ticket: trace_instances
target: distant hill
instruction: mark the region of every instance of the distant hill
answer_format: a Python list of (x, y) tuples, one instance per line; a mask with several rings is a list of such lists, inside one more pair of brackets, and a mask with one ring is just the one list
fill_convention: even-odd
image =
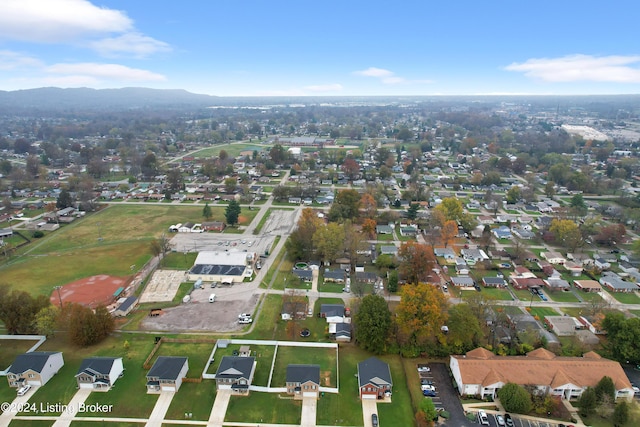
[(200, 108), (216, 103), (218, 98), (213, 96), (196, 94), (181, 89), (172, 90), (141, 88), (104, 89), (76, 88), (66, 89), (51, 87), (43, 88), (12, 91), (0, 91), (0, 111), (7, 113), (27, 110), (36, 111), (52, 111), (97, 110), (148, 109), (171, 109)]

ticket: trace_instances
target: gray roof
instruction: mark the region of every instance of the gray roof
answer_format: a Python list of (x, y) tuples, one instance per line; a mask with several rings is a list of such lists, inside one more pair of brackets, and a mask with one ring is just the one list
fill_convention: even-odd
[(61, 352), (31, 352), (18, 355), (6, 373), (21, 374), (29, 370), (32, 370), (36, 372), (41, 373), (47, 362), (50, 356)]
[(83, 360), (76, 376), (86, 373), (90, 375), (100, 374), (105, 375), (109, 374), (114, 362), (120, 358), (110, 357), (94, 357), (90, 358), (87, 358)]
[(203, 264), (198, 264), (191, 268), (190, 274), (216, 275), (231, 276), (239, 276), (243, 275), (245, 270), (246, 266), (242, 265), (223, 265)]
[(503, 286), (507, 284), (503, 278), (495, 277), (483, 277), (483, 282), (488, 285)]
[(455, 277), (451, 277), (451, 281), (454, 285), (461, 286), (472, 286), (476, 283), (474, 281), (471, 277), (463, 276), (453, 276)]
[(311, 270), (297, 269), (295, 269), (292, 271), (295, 276), (303, 280), (312, 280), (313, 274)]
[(320, 383), (320, 365), (313, 365), (301, 364), (299, 365), (291, 364), (287, 366), (286, 377), (286, 383), (303, 383), (309, 381), (311, 381), (319, 385)]
[(255, 360), (255, 357), (228, 356), (224, 356), (220, 364), (216, 373), (216, 378), (238, 379), (243, 378), (249, 379), (252, 371)]
[(358, 363), (358, 374), (359, 386), (361, 387), (367, 384), (373, 384), (378, 386), (385, 385), (392, 385), (392, 381), (389, 366), (388, 364), (375, 357), (372, 357), (364, 361)]
[(337, 280), (344, 280), (345, 278), (345, 272), (342, 270), (325, 270), (324, 274), (324, 278), (327, 279), (327, 278)]
[(346, 337), (351, 337), (351, 324), (349, 323), (337, 323), (336, 326), (336, 334), (335, 332), (336, 337), (341, 337), (339, 336)]
[(345, 309), (344, 305), (340, 304), (321, 304), (320, 313), (324, 313), (326, 317), (339, 316), (344, 316)]
[(375, 273), (371, 272), (356, 272), (356, 280), (359, 281), (375, 282), (378, 278), (378, 277)]
[(398, 250), (398, 248), (394, 245), (382, 245), (380, 248), (381, 255), (382, 254), (387, 254), (391, 255), (393, 254), (397, 254)]
[(177, 380), (181, 371), (188, 359), (187, 357), (165, 356), (159, 356), (155, 363), (147, 374), (147, 378), (152, 377), (157, 377), (161, 379), (173, 380)]
[(117, 307), (117, 310), (124, 311), (128, 309), (137, 302), (137, 297), (133, 296), (131, 296), (126, 298), (121, 305)]

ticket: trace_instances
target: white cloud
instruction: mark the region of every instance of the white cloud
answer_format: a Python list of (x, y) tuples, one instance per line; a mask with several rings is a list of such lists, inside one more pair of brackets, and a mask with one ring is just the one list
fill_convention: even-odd
[(314, 92), (327, 92), (342, 91), (344, 87), (340, 84), (336, 83), (335, 84), (315, 85), (306, 86), (305, 89), (307, 89)]
[(388, 70), (374, 67), (371, 67), (365, 70), (355, 71), (353, 74), (369, 77), (377, 77), (379, 78), (390, 77), (394, 75), (394, 73)]
[(382, 82), (386, 84), (399, 84), (404, 83), (407, 81), (405, 79), (401, 77), (392, 76), (390, 77), (386, 77), (382, 79)]
[(10, 39), (34, 42), (51, 43), (70, 41), (82, 36), (90, 35), (127, 32), (133, 30), (133, 22), (124, 12), (97, 6), (85, 0), (1, 0), (0, 5), (0, 38)]
[(509, 71), (523, 72), (525, 76), (548, 82), (565, 82), (586, 81), (601, 82), (634, 83), (640, 82), (640, 56), (604, 56), (600, 57), (579, 54), (556, 58), (534, 58), (521, 63), (513, 63), (504, 68)]
[(26, 68), (38, 67), (42, 67), (42, 62), (35, 58), (27, 55), (12, 51), (6, 50), (0, 50), (0, 70), (10, 70)]
[(171, 47), (166, 43), (136, 32), (131, 32), (115, 37), (94, 41), (89, 44), (91, 47), (103, 56), (112, 57), (124, 54), (131, 55), (138, 58), (144, 58), (149, 56), (154, 53), (171, 51)]
[(102, 80), (114, 80), (124, 82), (153, 81), (165, 81), (167, 77), (147, 70), (131, 68), (123, 65), (115, 64), (87, 63), (59, 63), (47, 67), (45, 71), (52, 74), (60, 74), (70, 76), (76, 76), (80, 78), (92, 78)]

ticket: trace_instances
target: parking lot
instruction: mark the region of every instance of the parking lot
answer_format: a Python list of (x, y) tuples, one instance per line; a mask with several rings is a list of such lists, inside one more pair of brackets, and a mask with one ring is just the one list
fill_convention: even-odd
[(443, 408), (450, 413), (450, 418), (444, 422), (444, 425), (459, 426), (477, 426), (476, 423), (467, 420), (457, 392), (454, 388), (449, 373), (447, 365), (443, 363), (430, 363), (430, 372), (418, 372), (421, 379), (431, 381), (436, 388), (436, 396), (432, 398), (436, 408)]

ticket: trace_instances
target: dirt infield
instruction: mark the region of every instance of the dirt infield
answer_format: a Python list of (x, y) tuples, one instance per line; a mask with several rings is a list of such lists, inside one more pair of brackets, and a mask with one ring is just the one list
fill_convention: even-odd
[(172, 301), (176, 294), (182, 282), (186, 280), (186, 275), (185, 271), (179, 270), (159, 270), (161, 269), (155, 271), (145, 288), (140, 298), (140, 303)]
[(79, 303), (89, 307), (94, 308), (100, 305), (108, 305), (115, 301), (114, 293), (121, 287), (126, 287), (129, 281), (129, 277), (118, 277), (106, 275), (99, 275), (83, 279), (64, 285), (58, 290), (54, 290), (50, 296), (50, 300), (53, 305), (60, 305), (60, 297), (63, 303), (70, 302)]

